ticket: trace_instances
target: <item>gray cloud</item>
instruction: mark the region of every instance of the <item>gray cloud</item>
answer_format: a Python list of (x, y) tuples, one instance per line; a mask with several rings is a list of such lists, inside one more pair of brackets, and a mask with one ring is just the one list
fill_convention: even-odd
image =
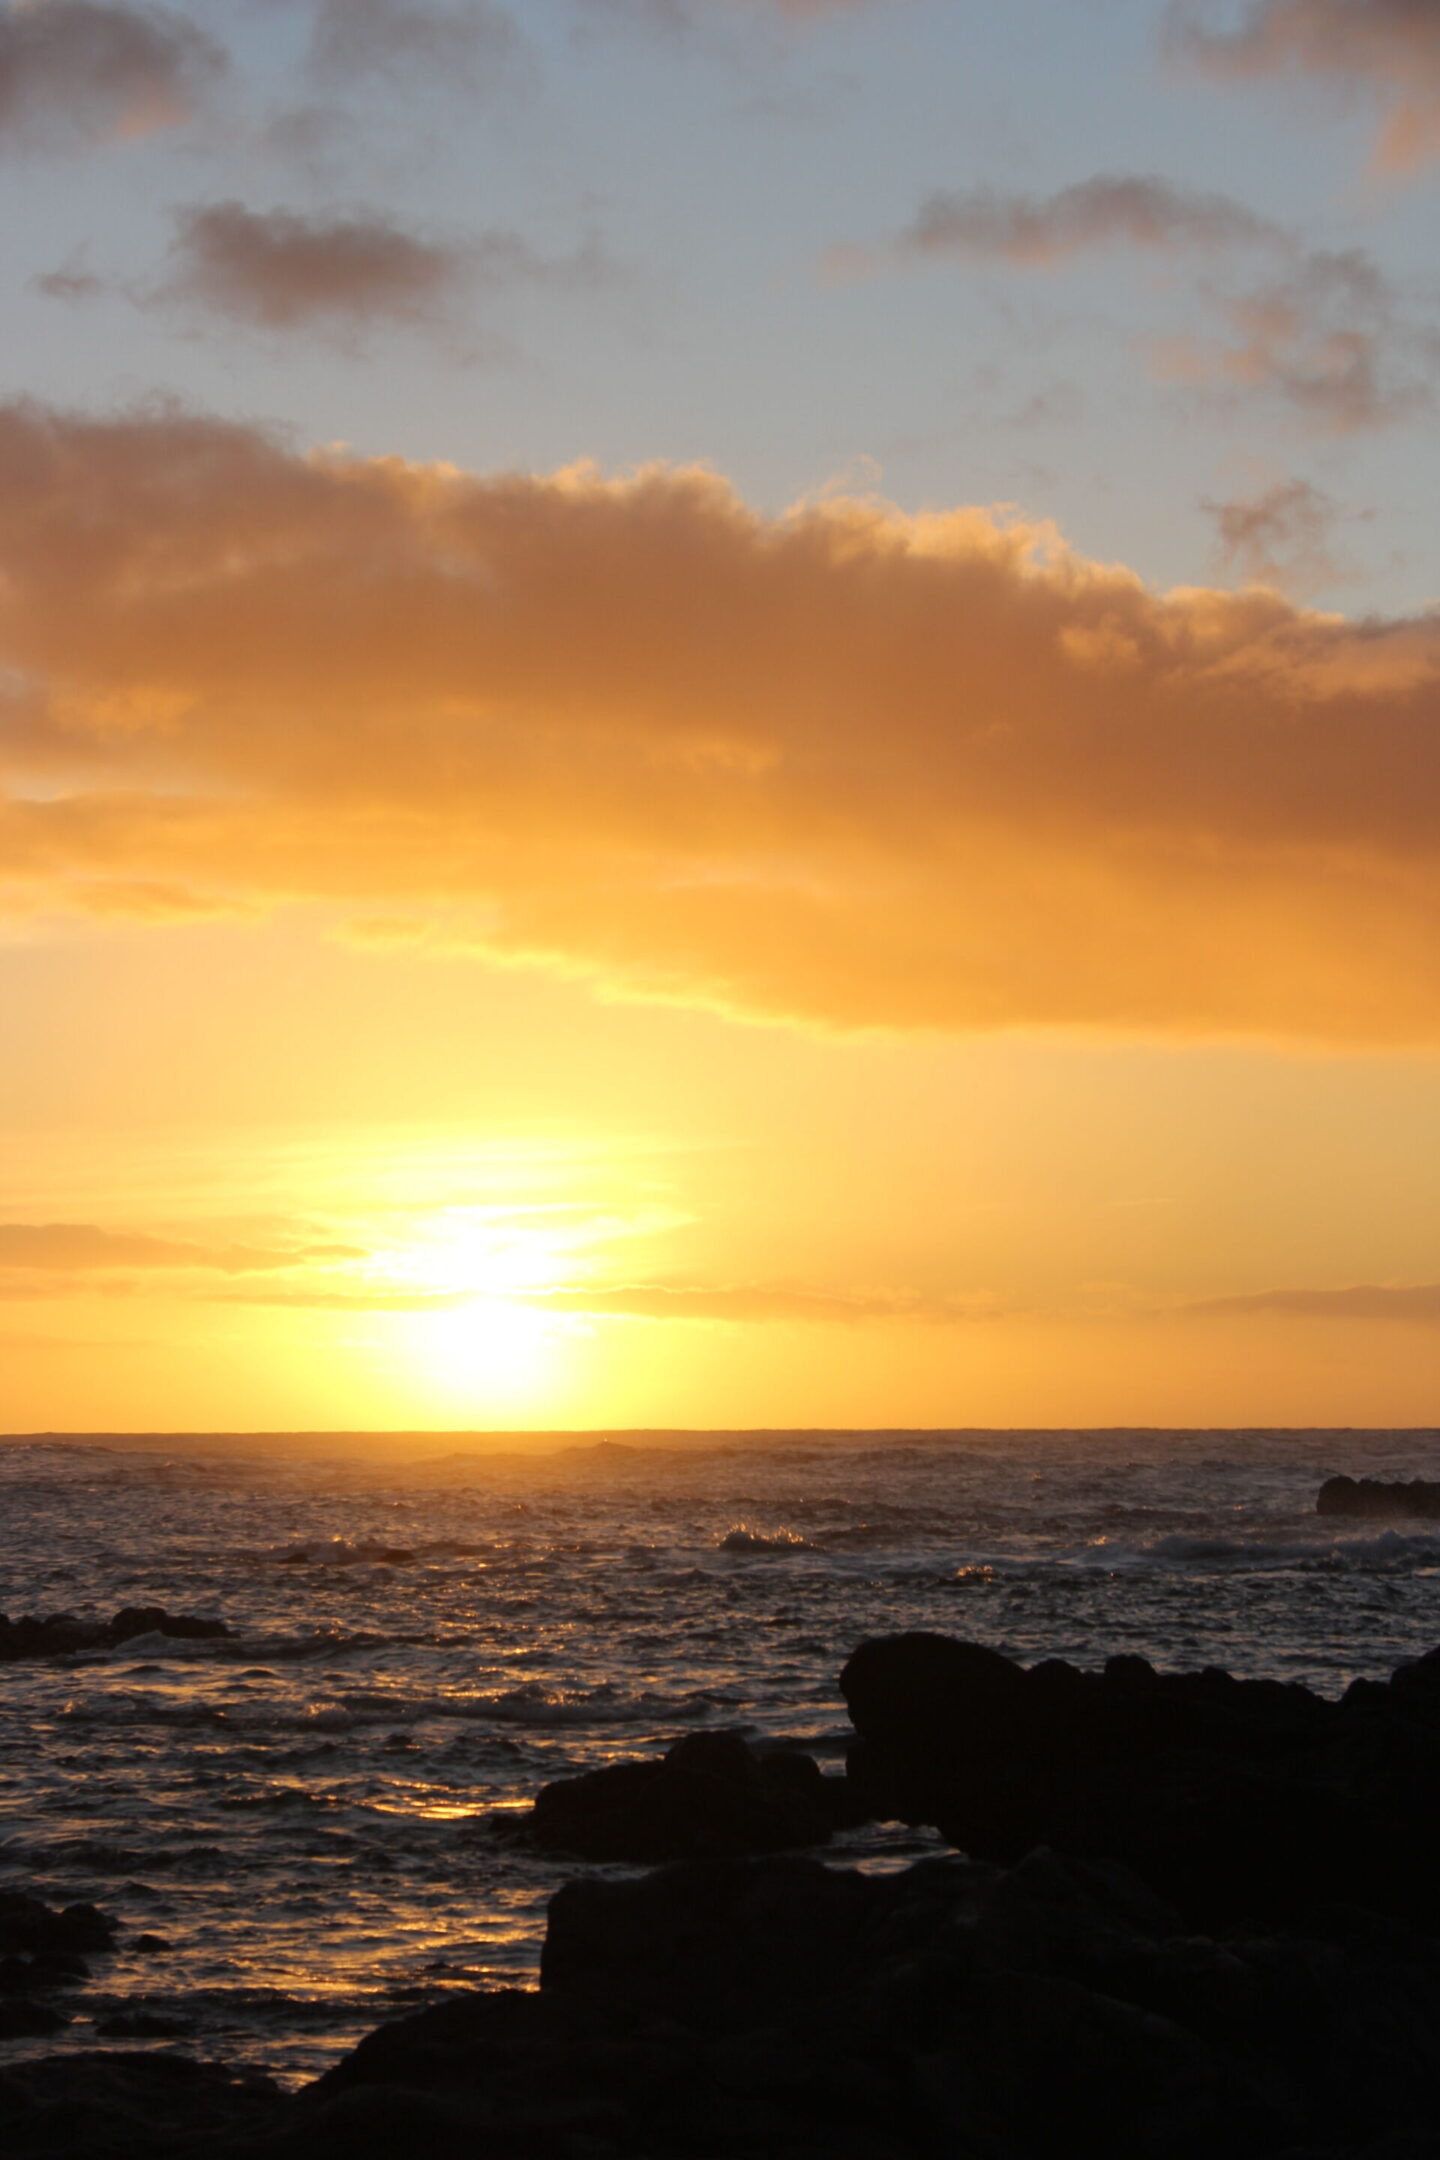
[(180, 210), (173, 249), (174, 269), (158, 289), (158, 297), (193, 302), (211, 312), (265, 329), (283, 331), (325, 326), (354, 330), (381, 322), (432, 323), (443, 317), (466, 283), (470, 268), (463, 250), (421, 239), (380, 215), (312, 219), (282, 208), (256, 213), (235, 200)]
[(455, 0), (450, 6), (431, 4), (431, 0), (320, 0), (315, 10), (310, 55), (311, 70), (324, 80), (345, 84), (367, 77), (423, 79), (472, 91), (488, 86), (501, 73), (510, 70), (523, 52), (523, 40), (513, 16), (489, 0)]
[(64, 301), (84, 300), (98, 297), (105, 289), (105, 281), (93, 273), (74, 267), (61, 267), (52, 271), (35, 275), (30, 281), (32, 287), (46, 297)]
[(109, 0), (13, 0), (0, 17), (0, 143), (29, 147), (84, 147), (148, 134), (190, 120), (228, 63), (220, 46), (184, 16), (165, 8), (109, 4)]
[[(420, 236), (378, 211), (308, 216), (281, 207), (258, 212), (235, 200), (179, 209), (169, 272), (153, 284), (128, 287), (129, 298), (146, 308), (182, 306), (271, 333), (317, 332), (350, 343), (385, 326), (460, 333), (469, 301), (520, 285), (581, 289), (602, 284), (614, 273), (601, 245), (592, 235), (567, 258), (543, 257), (518, 234), (501, 230), (442, 240)], [(38, 283), (57, 297), (78, 297), (63, 272)]]
[(899, 239), (900, 250), (925, 255), (954, 255), (1046, 267), (1096, 249), (1119, 244), (1165, 250), (1181, 247), (1213, 248), (1275, 243), (1284, 238), (1278, 226), (1224, 195), (1179, 187), (1153, 176), (1098, 175), (1042, 198), (984, 189), (932, 193)]
[(1238, 25), (1218, 30), (1208, 26), (1212, 10), (1191, 0), (1180, 0), (1171, 13), (1171, 51), (1214, 78), (1240, 81), (1279, 76), (1298, 76), (1331, 81), (1344, 96), (1359, 90), (1374, 97), (1383, 116), (1375, 163), (1383, 170), (1406, 171), (1440, 155), (1440, 7), (1435, 0), (1250, 0)]
[[(1440, 351), (1435, 331), (1412, 318), (1402, 294), (1363, 250), (1307, 249), (1296, 234), (1223, 195), (1178, 187), (1152, 176), (1099, 175), (1042, 198), (984, 189), (930, 195), (911, 224), (877, 251), (847, 243), (829, 251), (825, 265), (836, 278), (870, 274), (881, 264), (944, 259), (1002, 264), (1021, 271), (1053, 271), (1088, 253), (1119, 248), (1165, 255), (1197, 252), (1223, 261), (1193, 288), (1218, 326), (1215, 334), (1184, 333), (1150, 340), (1148, 350), (1159, 375), (1230, 395), (1262, 394), (1282, 404), (1310, 431), (1336, 434), (1379, 428), (1413, 416), (1431, 404)], [(1246, 279), (1231, 259), (1248, 257), (1263, 266)]]
[(1396, 1287), (1364, 1285), (1332, 1290), (1285, 1289), (1195, 1302), (1181, 1309), (1195, 1317), (1283, 1317), (1332, 1320), (1400, 1322), (1415, 1325), (1440, 1326), (1440, 1283)]
[(1276, 483), (1249, 496), (1220, 501), (1206, 499), (1201, 506), (1214, 520), (1217, 532), (1216, 565), (1224, 574), (1239, 574), (1245, 581), (1303, 595), (1336, 583), (1349, 574), (1330, 549), (1333, 528), (1345, 515), (1331, 497), (1304, 480), (1298, 478)]
[(1299, 250), (1281, 274), (1241, 291), (1211, 291), (1209, 298), (1232, 332), (1228, 339), (1178, 338), (1154, 348), (1162, 373), (1233, 392), (1262, 391), (1281, 399), (1307, 426), (1321, 433), (1344, 434), (1385, 427), (1415, 416), (1433, 403), (1432, 383), (1440, 358), (1435, 332), (1412, 323), (1395, 288), (1364, 251)]

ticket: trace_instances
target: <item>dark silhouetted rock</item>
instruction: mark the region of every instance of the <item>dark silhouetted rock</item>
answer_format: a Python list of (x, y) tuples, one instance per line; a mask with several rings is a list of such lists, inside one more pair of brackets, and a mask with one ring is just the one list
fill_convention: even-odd
[(1010, 1865), (1041, 1842), (1078, 1856), (1121, 1861), (1202, 1925), (1249, 1915), (1293, 1916), (1335, 1896), (1397, 1912), (1419, 1908), (1440, 1922), (1440, 1858), (1431, 1826), (1440, 1785), (1440, 1652), (1399, 1669), (1387, 1685), (1353, 1688), (1338, 1705), (1293, 1684), (1238, 1680), (1220, 1670), (1161, 1675), (1138, 1657), (1115, 1658), (1098, 1674), (1049, 1660), (1028, 1670), (976, 1645), (918, 1633), (863, 1643), (840, 1679), (858, 1735), (848, 1763), (857, 1803), (876, 1817), (931, 1824), (973, 1857)]
[(839, 1872), (800, 1856), (678, 1864), (636, 1881), (569, 1884), (552, 1902), (540, 1993), (474, 1993), (382, 2027), (291, 2103), (270, 2134), (234, 2145), (233, 2160), (384, 2160), (399, 2152), (447, 2160), (956, 2160), (1039, 2160), (1096, 2149), (1117, 2160), (1256, 2160), (1433, 2158), (1433, 2084), (1440, 2071), (1440, 1943), (1352, 1909), (1313, 1931), (1190, 1935), (1181, 1916), (1123, 1867), (1037, 1849), (1010, 1871), (944, 1858), (882, 1878)]
[(696, 1857), (756, 1854), (813, 1846), (827, 1841), (845, 1802), (841, 1780), (826, 1780), (811, 1757), (787, 1751), (757, 1754), (737, 1734), (701, 1731), (681, 1738), (659, 1761), (621, 1763), (545, 1785), (536, 1799), (530, 1828), (542, 1847), (598, 1860), (644, 1863)]
[(211, 1640), (228, 1638), (230, 1631), (226, 1623), (187, 1615), (172, 1615), (158, 1607), (126, 1608), (116, 1614), (108, 1625), (108, 1636), (111, 1643), (118, 1644), (142, 1635), (155, 1634), (184, 1640)]
[(110, 1648), (151, 1633), (179, 1639), (204, 1640), (227, 1638), (231, 1631), (224, 1622), (185, 1615), (172, 1615), (159, 1607), (124, 1609), (107, 1622), (85, 1621), (67, 1613), (40, 1618), (27, 1615), (14, 1620), (0, 1614), (0, 1662), (36, 1657), (56, 1657), (86, 1650)]
[(242, 2146), (260, 2151), (260, 2140), (286, 2118), (286, 2097), (264, 2075), (191, 2060), (173, 2053), (95, 2051), (61, 2054), (9, 2066), (0, 2073), (0, 2146), (9, 2160), (221, 2160)]
[(1342, 1475), (1329, 1478), (1321, 1487), (1316, 1504), (1318, 1514), (1329, 1516), (1387, 1519), (1403, 1518), (1440, 1519), (1440, 1482), (1417, 1480), (1390, 1483), (1369, 1479), (1358, 1480)]
[(181, 2014), (159, 2011), (141, 2006), (121, 2010), (96, 2019), (96, 2033), (103, 2038), (156, 2039), (183, 2037), (194, 2031), (194, 2020)]
[(92, 1904), (74, 1904), (63, 1909), (51, 1908), (37, 1898), (18, 1890), (0, 1890), (0, 1953), (55, 1960), (80, 1957), (80, 1974), (84, 1974), (83, 1954), (107, 1951), (113, 1946), (117, 1932), (116, 1923)]
[(0, 2040), (23, 2038), (46, 2037), (65, 2026), (69, 2022), (65, 2015), (49, 2004), (25, 1995), (0, 1994)]

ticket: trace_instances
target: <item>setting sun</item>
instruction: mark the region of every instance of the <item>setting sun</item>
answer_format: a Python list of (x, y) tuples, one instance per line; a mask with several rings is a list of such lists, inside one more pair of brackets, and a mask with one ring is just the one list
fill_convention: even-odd
[(456, 1413), (527, 1410), (548, 1398), (560, 1376), (558, 1368), (569, 1324), (523, 1305), (497, 1297), (474, 1297), (441, 1310), (405, 1315), (400, 1323), (420, 1384), (433, 1399), (451, 1404)]

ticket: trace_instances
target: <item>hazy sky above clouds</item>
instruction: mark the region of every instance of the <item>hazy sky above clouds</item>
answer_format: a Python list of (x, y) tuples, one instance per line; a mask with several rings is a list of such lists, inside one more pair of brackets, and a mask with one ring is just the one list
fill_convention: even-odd
[(274, 0), (14, 0), (0, 10), (6, 345), (0, 419), (0, 1426), (27, 1427), (1430, 1421), (1440, 1339), (1440, 951), (1439, 280), (1440, 0)]

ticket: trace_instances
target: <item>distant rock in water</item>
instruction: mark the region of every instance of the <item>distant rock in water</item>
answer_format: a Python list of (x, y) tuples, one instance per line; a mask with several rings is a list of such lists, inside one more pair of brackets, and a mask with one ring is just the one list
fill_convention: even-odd
[(231, 1631), (224, 1622), (187, 1615), (171, 1615), (164, 1609), (126, 1607), (107, 1622), (85, 1621), (67, 1613), (40, 1618), (27, 1615), (13, 1620), (0, 1613), (0, 1662), (36, 1657), (51, 1657), (92, 1649), (113, 1648), (135, 1638), (153, 1634), (188, 1640), (228, 1639)]
[(399, 1566), (414, 1564), (417, 1556), (412, 1549), (371, 1543), (354, 1544), (337, 1536), (331, 1540), (299, 1546), (280, 1556), (279, 1564), (283, 1566), (317, 1566), (346, 1567), (364, 1565)]
[(541, 1847), (596, 1860), (644, 1863), (689, 1858), (769, 1853), (818, 1845), (827, 1841), (845, 1809), (845, 1781), (824, 1778), (813, 1758), (793, 1751), (757, 1753), (738, 1735), (717, 1731), (686, 1734), (659, 1760), (620, 1763), (545, 1785), (537, 1796), (530, 1826)]
[(1341, 1475), (1328, 1479), (1321, 1487), (1316, 1504), (1317, 1513), (1326, 1516), (1390, 1519), (1403, 1518), (1440, 1519), (1440, 1483), (1421, 1480), (1390, 1483)]

